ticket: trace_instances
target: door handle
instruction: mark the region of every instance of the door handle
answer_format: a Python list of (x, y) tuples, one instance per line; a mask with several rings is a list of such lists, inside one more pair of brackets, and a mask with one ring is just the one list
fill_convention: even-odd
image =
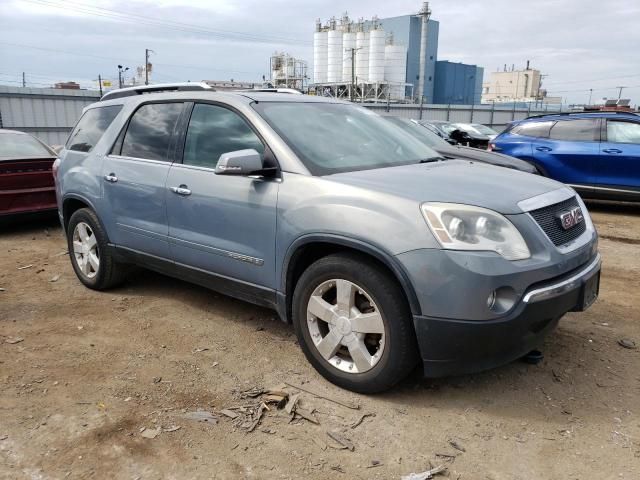
[(616, 149), (617, 148), (612, 148), (610, 149), (604, 149), (603, 152), (610, 154), (617, 154), (622, 153), (622, 150)]
[(183, 184), (178, 187), (169, 187), (172, 192), (182, 196), (187, 196), (191, 195), (191, 192), (186, 185)]
[(543, 152), (548, 152), (552, 150), (552, 149), (548, 147), (540, 146), (541, 147), (536, 147), (536, 150)]
[(118, 180), (117, 176), (113, 173), (111, 173), (109, 174), (104, 176), (104, 179), (109, 182), (112, 183), (116, 183)]

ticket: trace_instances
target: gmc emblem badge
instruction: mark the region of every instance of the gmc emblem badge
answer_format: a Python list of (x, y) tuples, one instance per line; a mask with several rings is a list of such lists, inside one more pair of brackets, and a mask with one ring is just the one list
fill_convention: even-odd
[(580, 208), (576, 207), (569, 211), (560, 213), (557, 218), (558, 218), (563, 229), (566, 230), (570, 229), (584, 220), (584, 218)]

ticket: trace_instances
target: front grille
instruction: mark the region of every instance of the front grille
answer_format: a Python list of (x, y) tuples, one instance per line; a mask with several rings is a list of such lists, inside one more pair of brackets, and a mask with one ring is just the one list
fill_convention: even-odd
[(528, 212), (535, 220), (552, 242), (557, 246), (563, 245), (577, 238), (586, 231), (586, 222), (585, 220), (566, 230), (563, 229), (558, 218), (559, 214), (567, 211), (579, 206), (575, 196), (562, 202)]

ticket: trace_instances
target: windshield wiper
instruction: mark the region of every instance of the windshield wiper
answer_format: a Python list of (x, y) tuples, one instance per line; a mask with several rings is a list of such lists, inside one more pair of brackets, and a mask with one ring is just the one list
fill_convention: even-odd
[(433, 156), (435, 157), (430, 157), (425, 159), (421, 159), (418, 163), (422, 164), (424, 163), (428, 163), (447, 160), (448, 159), (442, 156)]

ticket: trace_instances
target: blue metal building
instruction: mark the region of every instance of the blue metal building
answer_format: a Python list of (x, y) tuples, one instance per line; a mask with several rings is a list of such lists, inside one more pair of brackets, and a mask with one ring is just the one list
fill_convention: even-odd
[(479, 66), (460, 63), (455, 63), (447, 61), (437, 61), (435, 68), (435, 80), (433, 100), (431, 103), (438, 104), (463, 104), (468, 105), (481, 103), (481, 99), (483, 75), (483, 68)]
[[(419, 74), (420, 52), (420, 43), (422, 27), (422, 19), (416, 15), (402, 15), (404, 16), (392, 17), (378, 20), (379, 25), (388, 33), (392, 33), (394, 44), (407, 46), (407, 63), (406, 82), (414, 85), (417, 90)], [(425, 68), (424, 94), (426, 103), (433, 103), (439, 32), (439, 22), (429, 19), (427, 27), (427, 56)], [(418, 92), (414, 90), (414, 96), (419, 96)], [(365, 22), (365, 26), (370, 26), (370, 22)]]

